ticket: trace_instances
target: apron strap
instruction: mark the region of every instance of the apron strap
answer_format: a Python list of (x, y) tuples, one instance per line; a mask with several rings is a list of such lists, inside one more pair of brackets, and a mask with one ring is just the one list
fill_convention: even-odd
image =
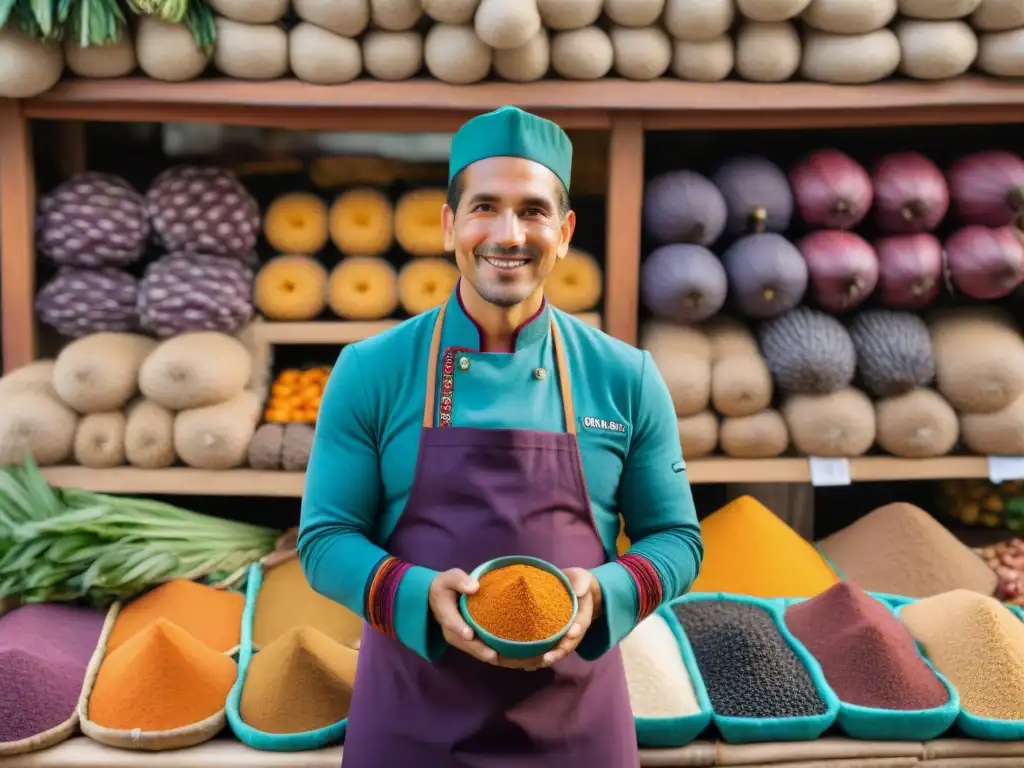
[[(561, 334), (552, 316), (551, 323), (551, 331), (556, 363), (566, 431), (574, 436), (577, 432), (568, 362)], [(424, 410), (422, 423), (425, 428), (434, 427), (437, 383), (437, 367), (440, 354), (441, 338), (444, 318), (447, 304), (442, 304), (435, 322), (429, 351)]]

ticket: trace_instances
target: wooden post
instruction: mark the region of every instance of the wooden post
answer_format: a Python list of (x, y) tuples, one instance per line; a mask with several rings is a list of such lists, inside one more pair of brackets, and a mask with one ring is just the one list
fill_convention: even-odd
[(604, 331), (630, 344), (638, 342), (639, 277), (641, 242), (642, 203), (644, 184), (644, 130), (641, 117), (629, 113), (612, 117), (609, 146), (608, 188), (606, 200), (606, 260), (604, 318)]
[(35, 217), (36, 195), (31, 126), (24, 114), (18, 101), (0, 99), (0, 291), (0, 313), (4, 373), (9, 372), (34, 360), (36, 356), (36, 324), (34, 308), (35, 284)]

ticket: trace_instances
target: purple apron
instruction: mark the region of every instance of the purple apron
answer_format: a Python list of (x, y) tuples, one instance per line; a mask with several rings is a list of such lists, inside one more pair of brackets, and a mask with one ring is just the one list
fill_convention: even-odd
[[(433, 665), (390, 637), (364, 624), (342, 764), (346, 768), (636, 768), (640, 763), (621, 653), (617, 646), (590, 664), (574, 653), (549, 668), (530, 672), (500, 668), (480, 662), (452, 647)], [(434, 330), (429, 355), (424, 415), (414, 479), (407, 505), (386, 547), (392, 556), (438, 571), (459, 568), (469, 572), (480, 563), (499, 556), (518, 554), (543, 558), (561, 567), (595, 568), (608, 560), (593, 520), (579, 455), (569, 373), (562, 341), (553, 320), (551, 326), (567, 432), (434, 426), (435, 388), (444, 312), (442, 305)], [(449, 424), (452, 360), (446, 359), (442, 374), (441, 425)]]

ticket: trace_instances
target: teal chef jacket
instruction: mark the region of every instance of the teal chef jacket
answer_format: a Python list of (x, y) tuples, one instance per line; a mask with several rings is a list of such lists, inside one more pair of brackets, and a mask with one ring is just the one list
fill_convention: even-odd
[[(557, 375), (535, 377), (535, 368), (556, 371), (550, 328), (552, 315), (562, 334), (570, 371), (582, 464), (593, 513), (609, 561), (592, 570), (602, 589), (603, 609), (576, 650), (581, 657), (593, 661), (622, 640), (636, 625), (647, 579), (638, 578), (615, 556), (620, 512), (632, 545), (625, 555), (656, 575), (661, 604), (686, 592), (698, 575), (703, 549), (671, 396), (649, 353), (626, 344), (547, 304), (516, 333), (513, 353), (481, 353), (480, 331), (461, 305), (457, 287), (447, 302), (437, 380), (446, 357), (457, 360), (452, 405), (452, 426), (563, 431), (564, 423)], [(325, 389), (308, 466), (297, 545), (302, 565), (311, 588), (365, 618), (376, 571), (388, 557), (385, 546), (402, 513), (414, 475), (424, 407), (428, 351), (438, 309), (431, 310), (342, 350)], [(428, 606), (428, 588), (436, 572), (413, 564), (402, 577), (392, 603), (393, 631), (400, 642), (427, 660), (437, 660), (447, 646)]]

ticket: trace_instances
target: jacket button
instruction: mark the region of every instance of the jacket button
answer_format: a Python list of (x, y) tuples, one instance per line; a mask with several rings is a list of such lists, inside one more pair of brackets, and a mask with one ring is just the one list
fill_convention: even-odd
[(459, 366), (462, 371), (468, 371), (470, 368), (470, 360), (464, 356), (459, 359)]
[(539, 367), (534, 369), (533, 374), (535, 379), (540, 380), (544, 379), (546, 376), (546, 371), (544, 367)]

